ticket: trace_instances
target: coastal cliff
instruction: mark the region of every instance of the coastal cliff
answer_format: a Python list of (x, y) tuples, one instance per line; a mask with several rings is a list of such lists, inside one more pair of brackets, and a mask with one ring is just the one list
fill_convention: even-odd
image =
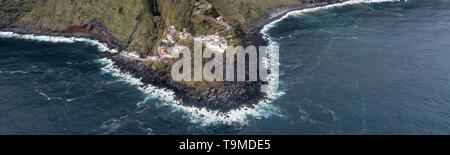
[[(205, 35), (224, 30), (223, 25), (217, 24), (194, 13), (196, 8), (197, 0), (102, 0), (96, 1), (84, 0), (2, 0), (0, 6), (0, 30), (26, 34), (30, 33), (34, 34), (89, 38), (98, 40), (120, 51), (136, 52), (140, 57), (144, 57), (157, 55), (158, 49), (162, 44), (169, 28), (182, 29), (193, 35)], [(266, 97), (259, 87), (265, 83), (261, 81), (251, 82), (176, 82), (171, 79), (169, 71), (173, 60), (166, 62), (144, 62), (126, 58), (119, 54), (109, 54), (104, 56), (112, 60), (117, 67), (141, 79), (143, 83), (173, 90), (177, 98), (185, 105), (206, 108), (212, 110), (227, 111), (245, 106), (251, 107)], [(230, 40), (229, 45), (257, 46), (267, 45), (267, 41), (262, 38), (261, 29), (270, 22), (281, 17), (290, 11), (341, 2), (346, 0), (209, 0), (205, 2), (212, 5), (210, 9), (201, 13), (212, 17), (221, 16), (231, 28), (220, 36)], [(191, 43), (185, 43), (188, 47)]]

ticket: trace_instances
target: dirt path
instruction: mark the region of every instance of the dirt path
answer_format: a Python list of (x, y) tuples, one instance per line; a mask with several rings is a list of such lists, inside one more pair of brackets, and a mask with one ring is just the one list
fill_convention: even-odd
[[(207, 7), (202, 9), (197, 10), (193, 13), (201, 17), (212, 21), (216, 23), (225, 27), (227, 29), (220, 31), (219, 32), (219, 33), (223, 33), (227, 32), (231, 30), (231, 27), (227, 22), (221, 21), (218, 20), (209, 16), (207, 16), (201, 13), (203, 11), (208, 10), (212, 8), (212, 6), (209, 2), (205, 1), (204, 2), (206, 3)], [(125, 57), (129, 59), (141, 61), (157, 61), (159, 60), (153, 57), (148, 56), (147, 58), (140, 58), (136, 56), (126, 52), (121, 52), (120, 54)], [(199, 36), (198, 38), (200, 38)]]
[(197, 10), (193, 13), (203, 18), (205, 18), (217, 23), (218, 24), (226, 27), (226, 29), (219, 32), (219, 33), (223, 33), (227, 32), (231, 30), (231, 26), (226, 22), (217, 20), (217, 19), (207, 16), (203, 14), (200, 13), (203, 11), (208, 10), (212, 8), (212, 6), (209, 2), (205, 1), (204, 2), (206, 3), (207, 7), (202, 9)]

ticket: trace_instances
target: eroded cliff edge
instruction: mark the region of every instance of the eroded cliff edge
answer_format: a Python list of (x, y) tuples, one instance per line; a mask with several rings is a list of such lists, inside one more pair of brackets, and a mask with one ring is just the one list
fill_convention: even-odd
[[(13, 31), (18, 33), (82, 37), (95, 39), (108, 44), (111, 48), (115, 48), (120, 50), (137, 52), (141, 57), (157, 54), (157, 47), (161, 45), (168, 28), (174, 26), (179, 29), (183, 28), (190, 33), (196, 35), (211, 33), (223, 29), (219, 26), (215, 25), (193, 14), (195, 8), (196, 0), (129, 0), (95, 1), (82, 0), (78, 1), (70, 0), (3, 0), (0, 9), (0, 28), (4, 31)], [(265, 99), (265, 94), (260, 91), (260, 86), (265, 82), (208, 82), (186, 83), (173, 81), (167, 72), (170, 65), (158, 63), (147, 63), (126, 58), (118, 54), (104, 55), (113, 60), (116, 66), (122, 70), (142, 79), (143, 83), (174, 91), (177, 98), (185, 105), (222, 111), (224, 112), (244, 106), (250, 107), (258, 103), (261, 99)], [(289, 11), (341, 2), (341, 0), (325, 0), (321, 1), (299, 0), (209, 0), (208, 2), (214, 6), (214, 12), (204, 12), (212, 16), (221, 15), (233, 27), (231, 31), (223, 36), (231, 40), (235, 40), (233, 44), (246, 46), (251, 45), (259, 46), (267, 45), (267, 41), (263, 39), (260, 30), (267, 24), (276, 19), (281, 17)]]

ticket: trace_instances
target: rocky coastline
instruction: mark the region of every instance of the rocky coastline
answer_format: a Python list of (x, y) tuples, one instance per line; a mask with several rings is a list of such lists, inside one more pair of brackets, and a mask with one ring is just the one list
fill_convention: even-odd
[(249, 33), (247, 35), (243, 36), (243, 46), (255, 45), (256, 46), (267, 46), (268, 44), (268, 40), (266, 40), (261, 32), (264, 28), (267, 25), (283, 17), (290, 12), (300, 10), (306, 9), (310, 8), (321, 7), (328, 5), (345, 2), (350, 0), (322, 0), (323, 2), (310, 3), (306, 3), (292, 6), (288, 7), (279, 8), (271, 11), (254, 20), (252, 20), (251, 25), (251, 29)]
[(205, 87), (203, 91), (200, 91), (181, 82), (174, 81), (170, 76), (164, 72), (160, 72), (147, 66), (143, 62), (136, 60), (132, 60), (128, 58), (124, 57), (119, 54), (109, 54), (104, 56), (112, 60), (117, 68), (132, 75), (133, 77), (140, 78), (144, 84), (150, 84), (159, 88), (167, 89), (173, 91), (175, 94), (176, 99), (180, 100), (182, 105), (200, 108), (205, 108), (216, 111), (225, 112), (235, 109), (246, 107), (250, 108), (264, 98), (265, 94), (260, 91), (260, 86), (263, 82), (216, 82)]
[(66, 29), (61, 31), (55, 30), (51, 30), (36, 28), (33, 25), (25, 24), (13, 26), (12, 27), (4, 26), (0, 27), (0, 31), (11, 32), (24, 35), (29, 34), (48, 36), (63, 37), (70, 37), (85, 38), (93, 40), (97, 40), (102, 43), (105, 43), (110, 49), (114, 49), (123, 50), (124, 47), (120, 44), (118, 40), (113, 37), (109, 32), (103, 21), (99, 19), (93, 19), (90, 23), (80, 26), (72, 26)]
[[(196, 89), (181, 82), (174, 81), (169, 75), (164, 72), (160, 72), (145, 65), (144, 62), (127, 58), (118, 53), (110, 53), (108, 54), (101, 55), (102, 58), (107, 58), (113, 61), (114, 65), (123, 72), (129, 73), (134, 77), (140, 79), (146, 85), (150, 84), (159, 88), (171, 90), (175, 93), (175, 99), (179, 100), (182, 105), (208, 109), (214, 111), (227, 112), (234, 109), (245, 108), (251, 108), (261, 100), (265, 98), (265, 94), (260, 90), (262, 81), (256, 82), (217, 82), (208, 85), (201, 91)], [(26, 28), (30, 25), (21, 25), (17, 27), (0, 28), (0, 31), (12, 32), (25, 35), (29, 34), (60, 37), (72, 37), (92, 39), (106, 44), (110, 49), (124, 50), (123, 46), (119, 44), (117, 40), (109, 34), (107, 29), (101, 21), (97, 20), (93, 20), (91, 23), (80, 26), (72, 26), (62, 31), (36, 29)]]
[[(234, 109), (245, 108), (251, 108), (262, 100), (267, 98), (265, 93), (261, 91), (261, 85), (265, 83), (261, 81), (253, 82), (217, 82), (207, 85), (204, 90), (200, 91), (181, 82), (173, 81), (171, 77), (165, 73), (152, 69), (139, 60), (132, 60), (116, 53), (112, 53), (101, 56), (112, 60), (115, 66), (124, 72), (130, 73), (133, 77), (138, 78), (145, 84), (150, 84), (157, 87), (174, 91), (177, 100), (180, 100), (182, 105), (189, 106), (223, 112), (227, 112)], [(109, 48), (123, 50), (123, 46), (109, 33), (107, 28), (101, 20), (95, 19), (88, 24), (80, 26), (72, 26), (62, 31), (44, 30), (32, 28), (30, 25), (23, 25), (16, 27), (1, 27), (0, 31), (8, 31), (20, 34), (31, 34), (51, 36), (77, 37), (97, 40), (108, 45)], [(243, 36), (243, 46), (268, 46), (268, 40), (264, 39), (261, 30), (268, 24), (282, 17), (292, 11), (328, 5), (330, 4), (343, 2), (348, 0), (329, 0), (331, 1), (317, 3), (305, 4), (273, 10), (257, 19), (253, 20), (251, 24), (251, 31)]]

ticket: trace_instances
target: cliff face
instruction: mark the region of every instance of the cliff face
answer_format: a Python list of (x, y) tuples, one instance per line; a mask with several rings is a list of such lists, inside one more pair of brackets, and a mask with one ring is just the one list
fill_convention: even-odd
[(248, 32), (250, 28), (249, 24), (253, 19), (257, 18), (273, 9), (284, 7), (301, 4), (302, 3), (309, 2), (312, 0), (209, 0), (215, 6), (217, 11), (232, 25), (236, 27), (240, 26), (244, 32)]
[(80, 26), (91, 23), (94, 21), (101, 21), (107, 29), (109, 34), (117, 40), (122, 48), (132, 51), (136, 51), (143, 54), (149, 53), (165, 29), (169, 24), (186, 24), (188, 19), (178, 17), (189, 17), (192, 11), (192, 6), (190, 0), (2, 0), (0, 3), (0, 23), (2, 28), (9, 27), (14, 27), (29, 30), (38, 30), (63, 31), (72, 26)]
[[(60, 35), (95, 38), (109, 45), (122, 50), (138, 52), (141, 56), (155, 55), (157, 47), (161, 45), (162, 39), (169, 32), (168, 28), (173, 25), (177, 31), (184, 29), (196, 36), (209, 35), (222, 31), (221, 36), (229, 40), (228, 45), (262, 45), (266, 43), (259, 32), (260, 25), (265, 24), (269, 12), (277, 8), (287, 11), (301, 8), (294, 6), (307, 6), (303, 3), (317, 2), (320, 0), (208, 0), (209, 3), (203, 3), (208, 9), (196, 9), (194, 5), (197, 0), (0, 0), (0, 30), (11, 30), (26, 33), (36, 33), (48, 35)], [(145, 83), (173, 90), (178, 98), (184, 101), (183, 103), (192, 106), (205, 107), (209, 109), (226, 111), (246, 105), (250, 107), (258, 103), (260, 99), (265, 98), (265, 94), (260, 91), (260, 86), (265, 83), (261, 81), (252, 82), (248, 81), (242, 82), (208, 82), (204, 81), (196, 82), (187, 81), (181, 82), (175, 82), (169, 77), (172, 60), (168, 62), (160, 61), (148, 61), (132, 60), (124, 57), (119, 54), (112, 54), (108, 56), (121, 70), (126, 71), (139, 78)], [(178, 41), (178, 45), (191, 45), (192, 38)], [(223, 16), (224, 22), (216, 20), (217, 16)], [(326, 2), (340, 0), (321, 0)]]
[(34, 7), (35, 1), (33, 0), (0, 0), (0, 28), (4, 28), (19, 20), (29, 12), (30, 12), (33, 7)]
[[(187, 28), (192, 32), (209, 32), (195, 23), (197, 20), (193, 15), (194, 4), (197, 0), (0, 0), (0, 28), (11, 27), (15, 27), (27, 30), (42, 30), (61, 31), (65, 30), (71, 26), (82, 26), (93, 22), (94, 21), (101, 22), (107, 28), (107, 32), (115, 39), (120, 46), (126, 50), (133, 51), (146, 55), (152, 53), (157, 45), (160, 41), (168, 26), (174, 25), (179, 28)], [(207, 0), (212, 4), (219, 14), (223, 16), (228, 23), (236, 28), (238, 33), (244, 33), (249, 32), (250, 21), (275, 8), (300, 4), (312, 0)], [(198, 21), (200, 23), (205, 21)]]

